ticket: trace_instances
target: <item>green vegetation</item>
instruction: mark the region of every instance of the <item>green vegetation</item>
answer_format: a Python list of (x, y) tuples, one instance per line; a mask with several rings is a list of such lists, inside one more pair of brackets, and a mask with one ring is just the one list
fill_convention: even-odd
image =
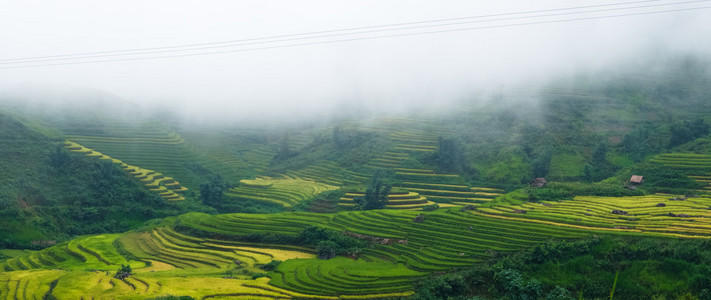
[(697, 138), (702, 137), (709, 134), (709, 125), (704, 123), (704, 119), (700, 118), (692, 122), (686, 121), (681, 122), (683, 123), (672, 124), (670, 128), (670, 132), (671, 136), (670, 138), (668, 147), (670, 148), (681, 145), (685, 143), (689, 142)]
[(384, 208), (389, 201), (391, 200), (387, 198), (392, 186), (391, 184), (386, 184), (384, 180), (382, 172), (376, 172), (367, 187), (365, 193), (361, 196), (356, 196), (353, 200), (355, 209), (360, 210), (365, 210), (380, 209)]
[[(421, 196), (415, 192), (392, 192), (386, 195), (379, 201), (384, 205), (380, 208), (405, 209), (414, 209), (423, 208), (428, 205), (434, 205), (434, 203), (426, 199), (428, 198)], [(368, 210), (363, 207), (358, 205), (364, 203), (367, 193), (345, 193), (339, 200), (339, 205), (348, 208), (352, 208), (356, 210)], [(355, 202), (357, 201), (362, 201), (359, 203)]]
[[(708, 75), (693, 66), (707, 63), (693, 60), (663, 68), (647, 78), (609, 74), (606, 81), (574, 76), (519, 95), (538, 101), (512, 102), (504, 93), (491, 96), (489, 104), (459, 103), (456, 110), (429, 110), (402, 116), (339, 118), (308, 122), (284, 120), (216, 125), (194, 124), (167, 114), (148, 115), (139, 111), (70, 109), (61, 114), (16, 103), (0, 113), (0, 246), (0, 265), (0, 298), (17, 299), (137, 298), (180, 299), (230, 298), (257, 299), (346, 299), (411, 297), (417, 299), (483, 299), (660, 298), (708, 299), (711, 214), (711, 141), (709, 127)], [(535, 177), (547, 179), (544, 187), (533, 186)], [(645, 177), (642, 183), (629, 182), (633, 174)]]
[(551, 241), (497, 261), (469, 269), (429, 277), (418, 281), (413, 299), (440, 299), (448, 297), (466, 297), (477, 296), (481, 299), (566, 299), (583, 298), (603, 299), (612, 296), (619, 299), (709, 299), (711, 292), (709, 285), (710, 248), (707, 240), (683, 240), (679, 241), (655, 239), (591, 237), (575, 242)]
[[(143, 183), (150, 191), (158, 193), (164, 199), (170, 201), (176, 201), (185, 200), (185, 198), (179, 194), (188, 190), (171, 177), (167, 177), (162, 174), (157, 172), (126, 164), (119, 160), (108, 156), (70, 141), (65, 141), (65, 148), (73, 153), (85, 154), (86, 156), (108, 161), (118, 165), (125, 171)], [(54, 166), (60, 166), (68, 160), (66, 156), (63, 156), (59, 150), (55, 150), (50, 155), (50, 163)]]
[[(656, 236), (663, 234), (708, 235), (707, 231), (662, 218), (644, 218), (641, 212), (622, 204), (635, 205), (648, 210), (641, 199), (614, 199), (620, 208), (628, 210), (641, 220), (636, 228), (607, 231), (607, 227), (565, 226), (560, 224), (531, 222), (527, 219), (503, 218), (457, 208), (427, 212), (380, 210), (344, 212), (336, 214), (290, 213), (259, 215), (240, 214), (212, 215), (191, 213), (142, 232), (87, 237), (10, 259), (3, 264), (5, 279), (31, 273), (32, 284), (58, 298), (69, 295), (101, 295), (114, 297), (136, 293), (139, 285), (145, 296), (167, 294), (201, 297), (220, 294), (224, 288), (187, 290), (180, 285), (199, 286), (204, 280), (213, 280), (216, 288), (224, 285), (221, 276), (228, 276), (236, 284), (227, 289), (238, 295), (254, 292), (267, 297), (275, 292), (291, 297), (299, 295), (323, 296), (380, 294), (407, 296), (416, 280), (433, 273), (478, 265), (474, 270), (414, 285), (420, 298), (431, 299), (445, 294), (474, 293), (496, 297), (526, 293), (571, 295), (579, 292), (596, 297), (602, 291), (609, 293), (610, 286), (602, 290), (588, 285), (577, 268), (584, 265), (599, 265), (581, 261), (591, 250), (590, 259), (609, 257), (608, 251), (617, 254), (592, 271), (598, 283), (613, 279), (615, 268), (622, 268), (615, 294), (622, 298), (638, 292), (631, 279), (649, 270), (650, 260), (662, 255), (678, 268), (687, 268), (690, 277), (707, 263), (704, 252), (688, 257), (688, 250), (700, 247), (695, 244), (676, 244), (670, 239), (648, 240), (680, 249), (672, 250), (647, 243), (644, 249), (651, 252), (628, 258), (629, 251), (615, 245), (627, 243), (616, 239), (594, 237), (580, 242), (571, 241), (591, 235)], [(680, 278), (684, 285), (655, 286), (644, 294), (654, 293), (701, 292), (696, 286), (705, 286), (702, 278), (691, 280)], [(706, 202), (678, 203), (686, 210), (711, 204), (711, 199)], [(133, 273), (119, 282), (111, 278), (123, 272)], [(664, 267), (649, 276), (668, 276)], [(424, 214), (423, 223), (412, 222), (416, 214)], [(91, 283), (79, 289), (75, 280)], [(609, 218), (610, 225), (628, 220)], [(631, 243), (627, 247), (638, 250), (641, 244)], [(673, 230), (658, 230), (663, 223), (666, 228), (684, 228)], [(57, 267), (63, 269), (50, 273), (40, 273)], [(443, 281), (453, 288), (441, 290)], [(690, 265), (692, 259), (698, 259), (699, 265)], [(496, 289), (481, 289), (492, 283)], [(644, 203), (660, 201), (658, 196)], [(540, 245), (550, 239), (559, 241)], [(136, 260), (126, 261), (123, 257), (129, 256)], [(554, 273), (551, 264), (557, 262)], [(112, 270), (107, 277), (104, 270)]]
[(612, 197), (631, 196), (639, 196), (645, 194), (639, 190), (632, 190), (624, 188), (622, 183), (612, 182), (582, 183), (580, 182), (552, 182), (541, 188), (528, 188), (521, 192), (526, 193), (528, 197), (527, 201), (532, 201), (536, 202), (545, 200), (552, 201), (571, 199), (577, 195), (604, 196)]
[[(110, 278), (130, 265), (134, 275), (123, 278), (126, 284), (137, 286), (141, 280), (149, 295), (168, 290), (167, 283), (182, 275), (191, 275), (183, 283), (195, 284), (207, 276), (226, 273), (238, 280), (253, 280), (262, 270), (258, 265), (283, 260), (266, 274), (271, 286), (305, 294), (337, 295), (390, 294), (411, 292), (413, 280), (430, 272), (465, 266), (491, 258), (496, 253), (511, 253), (552, 237), (568, 238), (585, 235), (583, 231), (575, 233), (545, 225), (523, 228), (514, 222), (487, 218), (472, 217), (457, 210), (428, 212), (424, 223), (412, 222), (415, 212), (403, 211), (374, 210), (357, 212), (345, 212), (334, 215), (295, 213), (260, 215), (211, 215), (193, 213), (180, 216), (173, 226), (151, 228), (146, 231), (107, 236), (88, 237), (9, 260), (3, 266), (9, 277), (29, 269), (49, 269), (61, 266), (60, 280), (53, 293), (57, 297), (76, 287), (62, 280), (72, 278), (87, 280), (96, 284), (77, 289), (75, 293), (114, 295), (129, 293), (131, 289), (115, 289), (109, 287), (125, 285)], [(206, 295), (202, 289), (185, 294), (192, 296)], [(264, 280), (240, 286), (263, 286)], [(134, 260), (126, 261), (120, 253), (129, 253)], [(113, 275), (105, 277), (103, 272), (94, 270), (111, 270)], [(327, 260), (319, 260), (309, 253), (316, 253)], [(156, 279), (162, 283), (156, 288)]]
[(271, 203), (279, 207), (290, 208), (298, 204), (303, 201), (308, 200), (323, 192), (329, 191), (337, 189), (337, 187), (322, 183), (284, 177), (283, 179), (262, 178), (255, 180), (241, 180), (239, 186), (232, 188), (225, 192), (224, 202), (223, 206), (238, 205), (244, 201), (251, 201)]
[(0, 173), (4, 174), (0, 179), (0, 229), (0, 247), (36, 249), (46, 247), (67, 239), (72, 235), (125, 231), (140, 226), (144, 221), (154, 218), (186, 212), (189, 205), (181, 206), (167, 204), (158, 193), (150, 192), (143, 182), (133, 179), (116, 164), (109, 160), (92, 158), (79, 154), (73, 154), (64, 149), (64, 139), (52, 139), (18, 121), (9, 115), (0, 113), (0, 118), (5, 124), (0, 130), (4, 142), (0, 148)]
[(121, 265), (121, 266), (114, 276), (114, 278), (124, 280), (134, 273), (133, 272), (132, 269), (130, 265)]
[(516, 205), (507, 205), (478, 208), (474, 214), (490, 214), (505, 219), (526, 220), (537, 223), (553, 224), (573, 228), (585, 228), (593, 230), (597, 229), (628, 232), (644, 232), (674, 236), (694, 237), (699, 236), (708, 236), (708, 229), (710, 225), (706, 219), (710, 216), (711, 198), (687, 198), (683, 196), (660, 194), (656, 195), (621, 197), (577, 196), (572, 200), (552, 201), (544, 201), (540, 203), (524, 203)]

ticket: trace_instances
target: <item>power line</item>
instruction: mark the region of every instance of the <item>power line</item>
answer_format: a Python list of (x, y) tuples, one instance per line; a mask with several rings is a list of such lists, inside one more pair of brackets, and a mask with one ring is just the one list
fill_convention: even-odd
[[(263, 50), (335, 43), (354, 41), (400, 37), (476, 30), (535, 25), (601, 19), (635, 16), (676, 12), (709, 9), (711, 6), (698, 7), (620, 14), (567, 19), (538, 21), (532, 22), (494, 25), (475, 27), (460, 28), (430, 31), (404, 33), (385, 35), (371, 36), (292, 44), (268, 46), (255, 48), (238, 49), (219, 51), (193, 53), (159, 56), (137, 57), (113, 59), (81, 61), (58, 63), (53, 63), (0, 67), (0, 69), (25, 68), (34, 67), (66, 65), (141, 60), (145, 60), (222, 54), (239, 52)], [(269, 42), (238, 44), (230, 47), (299, 40), (308, 38), (298, 38), (296, 39), (285, 39)], [(492, 21), (511, 20), (535, 17), (545, 17), (546, 15), (531, 16), (494, 20)], [(170, 51), (160, 51), (144, 53), (132, 53), (123, 55), (151, 54), (173, 52), (177, 50)], [(337, 34), (324, 36), (308, 37), (309, 38), (338, 37), (352, 34)], [(103, 55), (91, 57), (79, 57), (70, 59), (82, 59), (108, 57), (116, 55)], [(10, 62), (0, 63), (1, 64), (14, 64), (40, 62), (36, 61)], [(392, 29), (361, 32), (357, 34), (392, 31)], [(592, 11), (584, 11), (573, 13), (563, 13), (565, 15), (589, 13)], [(710, 0), (682, 2), (682, 4), (711, 1)], [(628, 9), (627, 8), (598, 10), (593, 12)], [(210, 49), (215, 47), (189, 49), (190, 51)], [(656, 7), (669, 4), (659, 4), (642, 7)], [(66, 60), (70, 58), (51, 59), (47, 61)], [(133, 50), (118, 50), (107, 52), (135, 51)], [(413, 23), (423, 23), (435, 21), (410, 22)], [(289, 36), (303, 35), (307, 33), (288, 35)], [(547, 16), (563, 15), (559, 13)], [(419, 26), (417, 28), (429, 27), (433, 26)], [(508, 13), (512, 15), (521, 13)], [(411, 28), (399, 28), (399, 30)], [(649, 1), (637, 1), (641, 2), (651, 2)], [(370, 28), (374, 26), (359, 28)]]
[[(0, 60), (0, 65), (32, 63), (37, 62), (71, 60), (123, 56), (192, 51), (255, 45), (303, 40), (367, 34), (391, 31), (397, 31), (478, 23), (506, 21), (535, 18), (594, 13), (623, 10), (638, 9), (674, 5), (688, 4), (711, 1), (711, 0), (699, 0), (617, 8), (613, 8), (566, 12), (550, 14), (525, 16), (461, 22), (377, 29), (362, 31), (367, 28), (378, 28), (400, 26), (406, 24), (423, 24), (454, 20), (487, 18), (495, 16), (528, 14), (551, 11), (559, 11), (589, 8), (607, 7), (655, 1), (659, 0), (646, 0), (633, 2), (588, 6), (542, 10), (527, 12), (522, 12), (495, 14), (457, 18), (374, 26), (296, 34), (222, 42), (207, 43), (178, 46), (161, 47), (125, 50), (108, 51), (78, 54), (59, 55), (38, 57)], [(355, 31), (360, 31), (321, 35), (313, 35), (329, 32)], [(195, 47), (198, 45), (213, 45), (211, 46)], [(233, 44), (239, 41), (243, 43)]]
[(281, 38), (297, 36), (318, 34), (358, 30), (398, 26), (450, 21), (479, 18), (496, 17), (500, 16), (524, 14), (557, 11), (590, 8), (625, 5), (641, 3), (656, 2), (660, 0), (646, 0), (642, 1), (638, 1), (619, 3), (561, 8), (527, 11), (523, 11), (507, 13), (501, 13), (485, 15), (452, 18), (423, 21), (400, 23), (359, 27), (319, 31), (263, 37), (215, 42), (188, 44), (184, 45), (142, 48), (118, 50), (91, 52), (71, 54), (56, 55), (7, 59), (2, 59), (0, 62), (18, 60), (31, 60), (36, 59), (86, 55), (101, 54), (121, 52), (129, 52), (178, 48), (232, 43)]

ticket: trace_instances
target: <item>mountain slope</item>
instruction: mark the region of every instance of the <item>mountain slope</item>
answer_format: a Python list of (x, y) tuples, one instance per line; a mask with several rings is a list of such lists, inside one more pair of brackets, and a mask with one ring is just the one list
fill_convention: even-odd
[[(156, 194), (152, 194), (136, 180), (110, 162), (71, 154), (63, 148), (64, 144), (62, 137), (48, 135), (29, 126), (24, 122), (6, 113), (0, 113), (0, 161), (0, 215), (0, 247), (40, 248), (77, 234), (124, 231), (137, 226), (151, 218), (180, 213), (180, 207), (168, 204)], [(44, 132), (55, 132), (44, 127)]]

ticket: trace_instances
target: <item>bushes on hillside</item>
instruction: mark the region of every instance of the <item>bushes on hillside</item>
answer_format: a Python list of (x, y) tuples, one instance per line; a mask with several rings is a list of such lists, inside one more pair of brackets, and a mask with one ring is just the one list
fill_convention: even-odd
[(668, 148), (672, 148), (676, 146), (680, 145), (698, 138), (709, 134), (709, 125), (704, 123), (704, 118), (700, 118), (692, 122), (684, 121), (681, 123), (676, 123), (671, 125), (670, 130), (671, 135), (669, 141)]
[(273, 260), (266, 264), (264, 264), (259, 266), (260, 269), (266, 271), (272, 271), (276, 269), (281, 263), (283, 261), (279, 260)]
[(146, 190), (141, 183), (130, 176), (117, 165), (110, 161), (69, 154), (62, 147), (64, 143), (45, 143), (34, 148), (20, 147), (16, 151), (35, 153), (43, 153), (42, 159), (33, 159), (34, 165), (15, 177), (14, 183), (0, 190), (0, 199), (13, 199), (13, 201), (0, 201), (0, 214), (3, 220), (0, 224), (7, 230), (0, 234), (0, 248), (8, 247), (17, 248), (37, 248), (41, 246), (31, 244), (33, 240), (52, 240), (59, 241), (73, 235), (127, 231), (146, 220), (185, 212), (179, 204), (168, 204), (157, 194)]
[(208, 181), (207, 181), (199, 185), (200, 195), (200, 199), (203, 204), (217, 208), (219, 208), (222, 204), (223, 194), (227, 189), (227, 185), (222, 178), (218, 175), (211, 175)]
[[(433, 274), (416, 282), (414, 299), (578, 299), (605, 299), (609, 297), (615, 284), (614, 293), (615, 299), (711, 299), (711, 242), (704, 240), (677, 240), (669, 239), (605, 237), (593, 236), (582, 240), (572, 241), (550, 241), (536, 246), (528, 250), (469, 268), (448, 273)], [(618, 271), (619, 275), (616, 285), (614, 282)]]
[(596, 183), (564, 182), (549, 182), (545, 188), (537, 188), (529, 190), (529, 201), (540, 201), (544, 200), (553, 201), (567, 199), (571, 199), (576, 196), (582, 195), (593, 196), (619, 197), (624, 196), (638, 196), (644, 194), (640, 191), (635, 191), (626, 189), (620, 184), (615, 184), (602, 182)]
[(339, 254), (358, 253), (360, 249), (366, 246), (368, 242), (356, 238), (344, 235), (337, 231), (314, 226), (310, 226), (301, 231), (297, 239), (301, 245), (316, 246), (318, 257), (322, 259), (329, 259), (334, 257)]

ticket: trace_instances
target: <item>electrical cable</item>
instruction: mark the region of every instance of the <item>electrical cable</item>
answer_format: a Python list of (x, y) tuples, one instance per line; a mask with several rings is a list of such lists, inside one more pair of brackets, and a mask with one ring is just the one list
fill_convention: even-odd
[[(58, 58), (53, 59), (39, 60), (39, 58), (46, 58), (51, 56), (29, 58), (0, 60), (0, 64), (24, 64), (26, 65), (0, 67), (0, 69), (22, 68), (79, 64), (124, 61), (157, 59), (209, 55), (283, 48), (312, 45), (327, 44), (354, 41), (421, 35), (463, 31), (545, 24), (632, 16), (707, 9), (711, 8), (711, 6), (696, 7), (655, 11), (651, 11), (611, 15), (595, 16), (579, 18), (540, 21), (520, 23), (491, 25), (487, 26), (447, 29), (434, 31), (414, 32), (331, 40), (252, 48), (170, 55), (97, 60), (81, 61), (58, 63), (37, 64), (25, 64), (44, 61), (57, 61), (107, 57), (121, 55), (133, 55), (163, 53), (212, 49), (216, 47), (171, 50), (139, 53), (129, 53), (69, 58), (64, 56), (78, 56), (87, 54), (76, 54), (52, 56)], [(341, 34), (335, 34), (323, 36), (294, 38), (295, 39), (285, 39), (267, 42), (250, 43), (220, 47), (231, 47), (309, 39), (329, 37), (336, 37), (348, 35), (380, 32), (438, 26), (457, 25), (482, 22), (460, 22), (456, 24), (442, 24), (410, 27)], [(615, 11), (633, 8), (617, 8), (592, 11), (573, 12), (559, 14), (531, 16), (483, 21), (487, 22), (562, 15), (580, 14), (603, 11)], [(637, 7), (641, 8), (656, 7), (664, 5), (685, 4), (711, 1), (711, 0), (702, 0), (698, 1), (692, 1), (660, 4)], [(118, 50), (116, 51), (105, 51), (100, 53), (116, 53), (126, 51), (139, 51), (137, 50)], [(359, 27), (360, 28), (371, 28), (395, 25), (383, 25), (379, 26)], [(434, 22), (437, 21), (423, 21), (421, 22), (411, 22), (407, 24)], [(158, 47), (163, 49), (168, 48), (185, 47), (187, 46), (174, 46), (170, 47)], [(286, 35), (291, 36), (306, 35), (310, 33)], [(498, 15), (523, 14), (519, 13), (495, 14)], [(270, 39), (268, 38), (249, 39), (249, 40)], [(650, 1), (627, 2), (629, 3), (646, 2)], [(334, 31), (353, 30), (351, 29), (343, 29)], [(143, 50), (157, 48), (143, 48)], [(565, 10), (561, 8), (556, 10)]]
[[(80, 59), (97, 58), (117, 56), (122, 56), (190, 51), (245, 46), (301, 40), (310, 39), (337, 37), (349, 35), (358, 35), (399, 30), (406, 30), (467, 24), (487, 22), (508, 21), (513, 20), (533, 18), (549, 17), (576, 14), (584, 14), (601, 12), (655, 7), (673, 5), (686, 4), (711, 1), (711, 0), (697, 0), (692, 1), (669, 3), (630, 7), (607, 9), (590, 10), (578, 12), (568, 12), (544, 15), (538, 15), (496, 19), (425, 25), (352, 32), (346, 33), (311, 36), (303, 36), (313, 34), (307, 33), (287, 35), (285, 36), (302, 36), (277, 40), (223, 45), (231, 42), (225, 42), (207, 43), (204, 45), (211, 44), (215, 46), (209, 46), (193, 48), (186, 48), (188, 45), (180, 46), (163, 47), (126, 50), (97, 52), (102, 54), (73, 54), (41, 57), (33, 58), (11, 59), (0, 60), (0, 65), (30, 63), (48, 61), (75, 60)], [(255, 41), (259, 40), (272, 39), (272, 37), (267, 37), (263, 38), (259, 38), (243, 40), (241, 41)], [(150, 49), (167, 49), (170, 48), (184, 48), (186, 49), (163, 50), (147, 50)], [(424, 21), (420, 22), (412, 22), (408, 24), (421, 23), (428, 23), (436, 21)], [(522, 14), (520, 13), (509, 13), (499, 15)], [(393, 25), (381, 25), (384, 26), (395, 26)], [(563, 9), (554, 9), (557, 10), (565, 10)]]

